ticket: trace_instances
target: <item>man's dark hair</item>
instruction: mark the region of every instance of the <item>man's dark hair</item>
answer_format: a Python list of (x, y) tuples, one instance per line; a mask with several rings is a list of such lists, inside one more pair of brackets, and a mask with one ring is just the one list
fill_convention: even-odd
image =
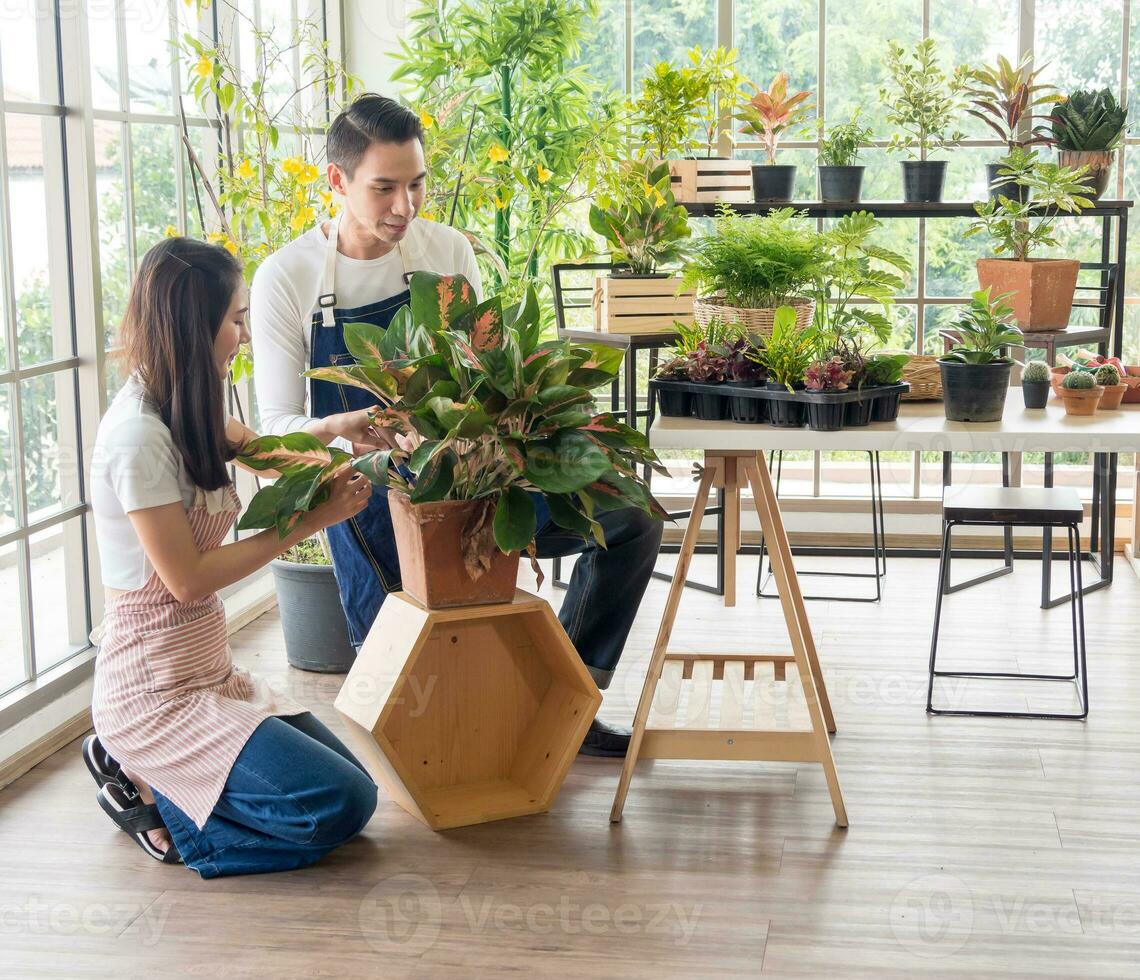
[(360, 160), (373, 142), (400, 144), (416, 138), (423, 144), (424, 132), (420, 118), (415, 112), (393, 99), (373, 93), (366, 93), (357, 98), (351, 105), (336, 116), (327, 133), (326, 152), (328, 161), (336, 164), (351, 178)]

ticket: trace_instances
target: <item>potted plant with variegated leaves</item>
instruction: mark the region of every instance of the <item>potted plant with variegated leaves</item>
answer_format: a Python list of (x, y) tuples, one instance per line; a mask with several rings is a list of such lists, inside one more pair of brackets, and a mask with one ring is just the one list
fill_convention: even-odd
[(807, 117), (813, 106), (807, 101), (812, 93), (806, 90), (789, 93), (789, 75), (785, 72), (779, 72), (766, 90), (757, 88), (750, 100), (742, 104), (738, 117), (743, 124), (742, 132), (757, 138), (762, 142), (766, 158), (765, 163), (751, 167), (755, 200), (759, 202), (786, 202), (792, 200), (794, 193), (796, 167), (792, 165), (776, 165), (776, 156), (780, 140), (807, 123)]
[(298, 432), (287, 447), (268, 438), (245, 449), (245, 457), (284, 474), (255, 498), (242, 526), (287, 528), (318, 499), (334, 473), (348, 464), (388, 490), (404, 590), (431, 608), (511, 599), (520, 552), (534, 553), (537, 496), (542, 496), (556, 525), (604, 544), (596, 513), (632, 505), (660, 518), (666, 516), (638, 472), (643, 464), (662, 469), (645, 436), (597, 408), (591, 390), (614, 380), (624, 355), (617, 348), (542, 339), (542, 316), (532, 288), (520, 302), (507, 306), (499, 294), (479, 303), (465, 278), (416, 271), (411, 278), (411, 299), (386, 331), (367, 324), (346, 324), (346, 342), (356, 364), (308, 371), (308, 376), (365, 389), (382, 403), (373, 415), (376, 426), (395, 430), (404, 448), (378, 451), (353, 459)]

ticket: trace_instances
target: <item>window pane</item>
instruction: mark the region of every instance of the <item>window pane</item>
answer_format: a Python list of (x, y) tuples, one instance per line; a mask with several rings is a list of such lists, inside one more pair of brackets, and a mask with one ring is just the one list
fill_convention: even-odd
[(745, 2), (736, 2), (734, 18), (736, 35), (734, 45), (739, 51), (739, 70), (760, 88), (766, 88), (779, 71), (788, 71), (794, 90), (810, 89), (814, 93), (818, 87), (818, 0), (785, 0), (780, 4)]
[[(706, 50), (716, 45), (716, 0), (633, 0), (633, 61), (636, 79), (643, 77), (646, 68), (664, 60), (679, 66), (687, 63), (686, 52), (696, 43)], [(640, 83), (636, 81), (635, 92)]]
[[(208, 228), (216, 225), (216, 221), (212, 222), (213, 209), (195, 169), (191, 164), (182, 145), (180, 135), (176, 132), (177, 139), (185, 174), (185, 210), (187, 234), (192, 237), (205, 237), (199, 215), (199, 203)], [(216, 171), (218, 148), (216, 130), (211, 127), (189, 126), (189, 137), (199, 161), (212, 180)], [(197, 185), (198, 197), (194, 196)]]
[(122, 350), (105, 352), (105, 390), (108, 406), (126, 381), (127, 373)]
[(590, 76), (606, 87), (620, 92), (625, 90), (625, 0), (604, 0), (599, 6), (598, 17), (586, 33), (577, 62), (588, 69)]
[(20, 382), (23, 441), (23, 458), (25, 487), (30, 523), (79, 503), (75, 424), (74, 370), (43, 375)]
[(123, 160), (124, 155), (123, 126), (117, 123), (97, 121), (93, 124), (96, 164), (96, 186), (99, 232), (100, 283), (104, 324), (104, 348), (112, 346), (125, 308), (130, 271)]
[(119, 46), (115, 10), (115, 5), (110, 3), (90, 4), (87, 17), (93, 105), (97, 108), (117, 110), (122, 109), (119, 90), (120, 82), (118, 60)]
[(0, 19), (4, 27), (0, 31), (0, 63), (3, 75), (3, 93), (6, 100), (33, 102), (58, 102), (58, 89), (54, 50), (55, 26), (52, 5), (43, 3), (18, 3), (6, 3), (0, 10)]
[(86, 606), (82, 518), (76, 518), (30, 536), (31, 558), (31, 572), (32, 620), (37, 672), (41, 674), (88, 646), (90, 628)]
[(17, 500), (15, 462), (16, 458), (13, 435), (14, 420), (12, 416), (13, 393), (11, 385), (0, 385), (0, 533), (12, 530), (16, 525)]
[(167, 0), (136, 0), (130, 5), (129, 14), (125, 19), (130, 107), (134, 111), (169, 113), (173, 111), (171, 84), (171, 67), (173, 50), (168, 43), (170, 36)]
[[(9, 171), (9, 204), (14, 245), (12, 258), (16, 303), (16, 321), (20, 364), (26, 367), (57, 357), (69, 356), (73, 352), (70, 324), (65, 318), (53, 316), (50, 285), (49, 252), (50, 233), (64, 221), (58, 198), (53, 198), (50, 210), (48, 186), (59, 186), (58, 119), (9, 113), (6, 117), (7, 156)], [(45, 146), (55, 147), (53, 152), (45, 154)]]
[(131, 140), (135, 242), (138, 260), (148, 249), (165, 235), (167, 226), (177, 226), (178, 204), (174, 158), (178, 143), (176, 127), (167, 125), (131, 125)]
[(1119, 89), (1123, 24), (1121, 4), (1078, 4), (1070, 0), (1037, 0), (1035, 18), (1036, 60), (1038, 64), (1049, 64), (1043, 76), (1066, 93), (1079, 88), (1110, 88), (1114, 93)]
[(862, 106), (861, 120), (874, 128), (877, 138), (890, 136), (878, 89), (885, 81), (884, 61), (888, 39), (895, 39), (909, 50), (922, 34), (922, 0), (884, 0), (875, 4), (833, 3), (827, 5), (826, 42), (826, 118), (836, 124), (850, 119), (856, 107)]
[(967, 297), (978, 288), (976, 259), (992, 255), (992, 243), (983, 235), (967, 238), (963, 236), (970, 224), (970, 219), (952, 218), (927, 222), (926, 251), (926, 292), (928, 296), (949, 297)]
[(24, 613), (20, 587), (20, 568), (19, 551), (15, 543), (0, 546), (0, 614), (4, 617), (5, 627), (0, 633), (0, 696), (25, 681), (23, 625)]

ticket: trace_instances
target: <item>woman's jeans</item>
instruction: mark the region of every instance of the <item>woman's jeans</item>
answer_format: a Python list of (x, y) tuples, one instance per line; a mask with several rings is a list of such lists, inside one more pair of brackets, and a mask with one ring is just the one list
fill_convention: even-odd
[(198, 872), (203, 878), (291, 870), (307, 866), (359, 834), (373, 814), (377, 801), (377, 787), (345, 745), (321, 722), (308, 712), (300, 715), (268, 718), (257, 727), (236, 759), (219, 800), (200, 831), (181, 810), (158, 792), (154, 793), (158, 809), (186, 866)]

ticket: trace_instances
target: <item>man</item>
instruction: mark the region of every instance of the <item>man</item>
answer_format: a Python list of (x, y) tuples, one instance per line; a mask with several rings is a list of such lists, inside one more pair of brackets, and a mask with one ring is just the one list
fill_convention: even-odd
[[(396, 311), (409, 301), (405, 275), (415, 270), (464, 275), (479, 294), (482, 286), (472, 247), (459, 231), (417, 216), (424, 199), (423, 127), (417, 115), (389, 98), (367, 93), (334, 119), (327, 136), (327, 178), (339, 200), (340, 212), (271, 255), (258, 270), (250, 293), (255, 385), (263, 432), (274, 434), (303, 431), (358, 454), (389, 445), (392, 433), (371, 427), (367, 411), (376, 402), (362, 390), (301, 377), (306, 369), (351, 361), (342, 332), (345, 323), (368, 322), (386, 329)], [(633, 508), (600, 515), (608, 548), (603, 550), (541, 517), (536, 542), (539, 558), (579, 554), (559, 618), (599, 687), (608, 687), (651, 574), (660, 543), (662, 523)], [(361, 515), (328, 530), (337, 581), (354, 646), (362, 643), (386, 594), (400, 588), (400, 575), (386, 493), (378, 489)], [(624, 756), (630, 732), (595, 720), (581, 750), (585, 755)]]

